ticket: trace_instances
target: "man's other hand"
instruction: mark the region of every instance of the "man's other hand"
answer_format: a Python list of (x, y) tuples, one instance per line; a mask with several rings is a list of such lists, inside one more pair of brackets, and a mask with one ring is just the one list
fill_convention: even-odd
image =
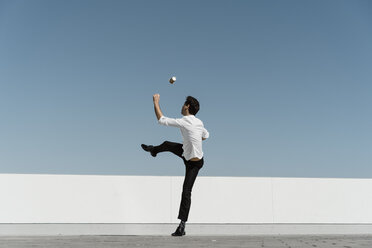
[(153, 101), (155, 102), (159, 102), (160, 96), (159, 94), (154, 94), (153, 97)]

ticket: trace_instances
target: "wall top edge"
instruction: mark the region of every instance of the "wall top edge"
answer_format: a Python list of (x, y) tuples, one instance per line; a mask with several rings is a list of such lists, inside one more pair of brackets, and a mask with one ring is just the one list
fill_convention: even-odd
[[(113, 175), (107, 174), (109, 175), (103, 174), (61, 174), (39, 173), (0, 173), (0, 176), (65, 176), (88, 177), (141, 177), (164, 178), (182, 178), (185, 176), (172, 176), (166, 175), (162, 176), (156, 175)], [(363, 180), (372, 180), (372, 178), (347, 178), (325, 177), (256, 177), (224, 176), (198, 176), (198, 178), (218, 178), (241, 179), (245, 178), (258, 179), (268, 179), (266, 180), (273, 179), (309, 179), (330, 180), (328, 179), (337, 180), (356, 180), (354, 179)]]

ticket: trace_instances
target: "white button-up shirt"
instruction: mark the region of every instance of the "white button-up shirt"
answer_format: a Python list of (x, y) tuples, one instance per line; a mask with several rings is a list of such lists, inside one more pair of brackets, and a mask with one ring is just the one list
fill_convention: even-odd
[(183, 155), (187, 161), (196, 157), (200, 159), (203, 158), (202, 143), (202, 138), (209, 138), (209, 132), (205, 129), (202, 121), (193, 115), (188, 115), (178, 119), (170, 118), (163, 116), (158, 120), (158, 123), (167, 126), (171, 126), (180, 128), (183, 139)]

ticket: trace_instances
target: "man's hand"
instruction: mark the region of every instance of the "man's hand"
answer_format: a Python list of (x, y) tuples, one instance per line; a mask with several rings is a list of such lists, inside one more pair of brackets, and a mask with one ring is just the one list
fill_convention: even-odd
[(158, 94), (154, 94), (153, 96), (153, 100), (154, 104), (155, 102), (159, 102), (160, 98), (160, 95)]

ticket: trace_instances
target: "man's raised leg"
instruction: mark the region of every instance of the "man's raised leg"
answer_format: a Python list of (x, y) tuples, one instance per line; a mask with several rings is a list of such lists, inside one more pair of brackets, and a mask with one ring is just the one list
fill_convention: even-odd
[(163, 143), (158, 146), (153, 146), (149, 145), (149, 146), (142, 144), (141, 147), (146, 151), (150, 152), (153, 157), (156, 157), (157, 153), (162, 152), (167, 152), (165, 151), (171, 152), (181, 158), (182, 158), (183, 149), (182, 147), (183, 145), (179, 143), (167, 141), (164, 141)]

